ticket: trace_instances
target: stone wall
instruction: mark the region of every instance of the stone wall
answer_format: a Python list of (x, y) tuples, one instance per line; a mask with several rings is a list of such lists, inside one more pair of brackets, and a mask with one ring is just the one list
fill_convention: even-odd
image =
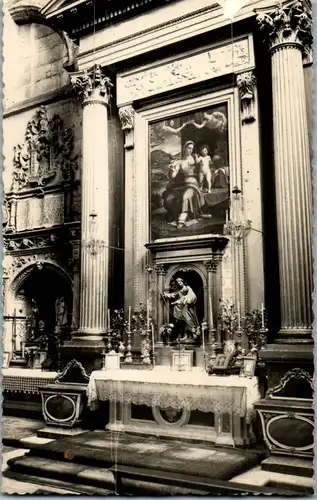
[(17, 26), (6, 9), (4, 15), (4, 34), (3, 38), (4, 42), (4, 107), (7, 109), (25, 100), (35, 98), (64, 86), (69, 83), (69, 77), (67, 72), (63, 67), (66, 57), (66, 49), (60, 37), (49, 27), (39, 24), (33, 23)]

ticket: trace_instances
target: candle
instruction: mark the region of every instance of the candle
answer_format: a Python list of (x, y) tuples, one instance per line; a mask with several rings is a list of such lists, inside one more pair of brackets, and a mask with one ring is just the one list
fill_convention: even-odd
[(203, 351), (205, 354), (205, 328), (202, 328), (202, 339)]
[(211, 296), (209, 296), (209, 303), (210, 319), (210, 328), (213, 328), (213, 314), (212, 305)]
[(112, 328), (111, 327), (110, 320), (110, 309), (108, 309), (108, 329)]
[(147, 329), (149, 330), (150, 319), (149, 316), (149, 299), (147, 299)]
[(153, 322), (151, 326), (152, 334), (152, 354), (153, 366), (155, 363), (154, 348), (154, 327)]
[(131, 329), (131, 306), (129, 306), (129, 317), (128, 321), (129, 325), (129, 329)]
[(264, 306), (264, 305), (262, 302), (261, 306), (262, 316), (262, 329), (266, 328), (265, 327), (264, 320), (264, 309), (265, 311)]
[(228, 224), (228, 210), (226, 210), (226, 224)]
[(239, 330), (241, 326), (240, 317), (240, 303), (239, 300), (237, 306), (238, 320), (238, 324)]

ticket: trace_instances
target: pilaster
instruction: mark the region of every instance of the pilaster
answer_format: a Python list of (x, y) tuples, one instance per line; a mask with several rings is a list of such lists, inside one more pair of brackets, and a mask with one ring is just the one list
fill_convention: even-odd
[(134, 196), (131, 190), (133, 190), (134, 164), (134, 123), (135, 113), (132, 105), (127, 105), (119, 108), (119, 117), (121, 122), (122, 130), (124, 134), (125, 164), (124, 174), (125, 184), (125, 218), (124, 222), (125, 228), (125, 246), (128, 250), (125, 255), (125, 266), (124, 301), (126, 310), (129, 306), (134, 307), (133, 280), (134, 273), (133, 268), (133, 256), (131, 251), (133, 247), (134, 221)]

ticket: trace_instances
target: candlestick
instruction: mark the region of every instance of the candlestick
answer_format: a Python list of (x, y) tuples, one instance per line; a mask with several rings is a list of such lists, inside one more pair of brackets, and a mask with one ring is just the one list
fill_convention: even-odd
[(241, 326), (240, 311), (240, 304), (239, 300), (237, 305), (238, 321), (238, 327), (240, 330)]
[(112, 328), (111, 327), (110, 320), (110, 309), (108, 309), (108, 316), (107, 314), (108, 318), (108, 329)]
[(262, 329), (266, 328), (265, 327), (264, 320), (264, 305), (262, 302), (261, 306), (262, 318)]
[(228, 210), (226, 210), (226, 224), (228, 224)]
[[(124, 362), (129, 364), (132, 363), (131, 342), (131, 335), (130, 320), (129, 322), (127, 332), (127, 351), (126, 356)], [(129, 318), (130, 316), (130, 309), (132, 308), (129, 308)]]

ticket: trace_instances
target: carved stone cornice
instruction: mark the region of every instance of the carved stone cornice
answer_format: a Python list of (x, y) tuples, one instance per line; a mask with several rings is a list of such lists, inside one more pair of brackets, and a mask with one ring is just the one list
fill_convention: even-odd
[(285, 6), (280, 1), (279, 5), (267, 11), (257, 11), (257, 21), (261, 30), (263, 31), (269, 43), (271, 51), (281, 46), (287, 44), (292, 44), (300, 46), (304, 52), (311, 49), (313, 37), (311, 33), (312, 25), (311, 4), (302, 0), (297, 0)]
[(101, 66), (97, 63), (89, 70), (74, 72), (70, 74), (71, 83), (78, 96), (83, 102), (83, 104), (88, 103), (91, 101), (96, 101), (109, 106), (111, 95), (111, 89), (113, 85), (108, 77), (103, 74)]
[(133, 148), (134, 144), (134, 116), (135, 112), (132, 105), (126, 105), (128, 106), (123, 106), (119, 108), (119, 116), (121, 123), (122, 129), (125, 133), (125, 143), (124, 147), (127, 149)]
[(247, 123), (251, 122), (255, 120), (255, 107), (254, 92), (256, 84), (256, 78), (252, 71), (248, 71), (237, 75), (237, 80), (236, 80), (239, 92), (240, 99), (241, 105), (241, 117), (242, 123)]
[(11, 252), (38, 249), (56, 245), (60, 243), (58, 236), (54, 234), (48, 234), (50, 235), (37, 236), (33, 236), (20, 238), (16, 238), (12, 239), (4, 238), (4, 246), (7, 251)]

